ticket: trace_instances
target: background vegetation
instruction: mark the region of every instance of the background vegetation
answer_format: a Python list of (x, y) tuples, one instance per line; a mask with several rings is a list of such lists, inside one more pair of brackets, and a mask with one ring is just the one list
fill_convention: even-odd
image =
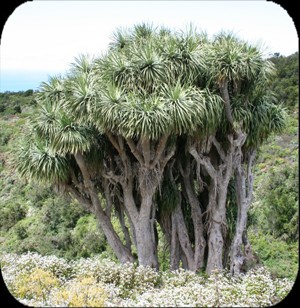
[(249, 235), (252, 246), (263, 264), (267, 266), (274, 276), (294, 278), (297, 275), (299, 258), (298, 252), (299, 228), (299, 192), (298, 139), (299, 81), (298, 77), (299, 73), (299, 61), (298, 52), (286, 57), (276, 54), (271, 59), (276, 66), (278, 73), (272, 82), (271, 87), (278, 97), (278, 101), (288, 109), (288, 115), (287, 124), (284, 132), (279, 136), (270, 138), (266, 144), (261, 147), (256, 167), (254, 197), (254, 201), (250, 210), (249, 229)]
[[(96, 221), (93, 216), (81, 208), (75, 201), (67, 200), (52, 193), (54, 188), (40, 184), (21, 181), (15, 173), (13, 150), (17, 147), (19, 142), (18, 137), (22, 131), (26, 133), (26, 117), (35, 111), (35, 104), (32, 89), (25, 92), (12, 93), (10, 92), (0, 93), (0, 241), (1, 251), (6, 252), (23, 253), (29, 251), (38, 253), (42, 255), (54, 255), (70, 259), (77, 259), (81, 257), (89, 257), (98, 254), (114, 259), (112, 252), (107, 246), (104, 235), (98, 230)], [(270, 139), (262, 148), (256, 165), (255, 194), (255, 199), (250, 211), (249, 224), (249, 238), (253, 248), (261, 263), (265, 265), (274, 276), (281, 277), (295, 278), (298, 268), (299, 211), (298, 206), (298, 90), (298, 52), (288, 57), (284, 57), (276, 54), (270, 59), (275, 63), (279, 73), (272, 82), (271, 87), (278, 96), (279, 101), (288, 109), (287, 127), (282, 135)], [(161, 244), (159, 254), (164, 269), (165, 246)], [(112, 222), (117, 226), (117, 219)]]

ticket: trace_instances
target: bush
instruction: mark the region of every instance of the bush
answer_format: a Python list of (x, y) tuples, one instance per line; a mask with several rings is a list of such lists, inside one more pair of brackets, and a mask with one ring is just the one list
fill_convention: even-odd
[(299, 259), (298, 248), (298, 242), (288, 244), (284, 241), (274, 238), (272, 235), (261, 232), (255, 234), (253, 230), (249, 230), (248, 235), (252, 248), (258, 256), (260, 260), (263, 264), (269, 270), (273, 277), (287, 278), (295, 280), (298, 272), (298, 263)]
[(96, 219), (85, 211), (78, 202), (67, 200), (61, 196), (53, 196), (53, 191), (48, 187), (40, 186), (35, 190), (30, 183), (26, 184), (22, 184), (16, 180), (12, 185), (9, 179), (4, 180), (0, 179), (3, 184), (3, 195), (0, 201), (0, 229), (2, 238), (1, 243), (1, 249), (8, 252), (24, 253), (28, 251), (37, 252), (43, 255), (55, 254), (55, 255), (68, 258), (88, 257), (104, 251), (106, 247), (106, 241), (104, 236), (97, 227)]
[[(177, 307), (190, 306), (194, 307), (239, 306), (248, 306), (252, 307), (273, 305), (279, 302), (286, 296), (293, 286), (293, 280), (275, 278), (263, 267), (253, 269), (247, 273), (233, 278), (227, 271), (216, 272), (209, 276), (198, 274), (183, 270), (162, 272), (156, 272), (151, 268), (138, 267), (132, 264), (121, 265), (110, 261), (97, 258), (82, 259), (75, 261), (67, 262), (63, 259), (52, 256), (44, 257), (31, 253), (23, 255), (7, 254), (1, 256), (1, 267), (4, 279), (9, 288), (20, 301), (29, 306), (73, 306), (82, 307), (86, 306), (135, 307)], [(49, 285), (44, 285), (47, 281)]]
[(73, 279), (69, 281), (61, 288), (55, 292), (53, 292), (52, 296), (48, 303), (52, 306), (75, 307), (103, 307), (104, 303), (107, 298), (106, 292), (103, 288), (101, 284), (96, 281), (94, 277), (86, 277), (79, 279)]
[(109, 260), (101, 259), (97, 257), (92, 258), (75, 260), (73, 264), (74, 271), (78, 277), (90, 276), (95, 277), (96, 280), (105, 284), (114, 284), (118, 289), (118, 296), (125, 298), (134, 294), (139, 294), (150, 288), (153, 288), (159, 285), (161, 281), (160, 276), (155, 270), (148, 267), (146, 268), (130, 263), (123, 265), (118, 264)]
[(40, 268), (36, 268), (30, 273), (23, 273), (19, 274), (16, 278), (16, 283), (12, 289), (12, 293), (18, 298), (34, 299), (35, 300), (45, 302), (52, 288), (59, 286), (59, 280), (50, 272), (44, 270)]
[(4, 205), (1, 201), (0, 203), (0, 230), (7, 231), (19, 221), (23, 219), (26, 215), (26, 209), (20, 204), (16, 202), (9, 202)]
[(267, 173), (263, 181), (256, 191), (257, 204), (252, 211), (256, 216), (256, 226), (265, 232), (270, 232), (275, 237), (292, 243), (298, 239), (298, 218), (299, 220), (298, 199), (299, 182), (298, 173), (298, 164), (285, 164), (279, 167), (272, 167)]
[(74, 229), (72, 231), (72, 255), (75, 257), (90, 257), (96, 254), (103, 252), (106, 248), (106, 240), (104, 234), (100, 230), (97, 225), (97, 221), (94, 216), (89, 214), (79, 218)]

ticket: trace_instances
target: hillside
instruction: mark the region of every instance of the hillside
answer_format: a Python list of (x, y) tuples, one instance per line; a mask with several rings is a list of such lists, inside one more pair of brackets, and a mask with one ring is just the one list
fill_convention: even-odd
[(299, 107), (298, 103), (299, 91), (299, 82), (298, 78), (299, 66), (298, 52), (288, 57), (276, 56), (271, 59), (276, 66), (278, 73), (271, 84), (271, 88), (277, 97), (278, 101), (286, 107), (288, 112), (286, 128), (281, 135), (271, 137), (261, 148), (258, 156), (255, 174), (255, 180), (254, 199), (250, 210), (249, 225), (249, 235), (252, 246), (263, 264), (267, 265), (273, 274), (282, 277), (286, 276), (292, 277), (298, 273), (299, 207), (299, 167), (298, 163), (299, 155), (299, 129), (298, 125), (299, 117)]

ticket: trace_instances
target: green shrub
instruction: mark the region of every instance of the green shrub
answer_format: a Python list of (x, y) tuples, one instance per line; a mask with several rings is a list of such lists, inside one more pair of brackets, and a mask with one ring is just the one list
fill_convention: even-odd
[(7, 231), (19, 221), (26, 217), (26, 212), (27, 212), (24, 206), (16, 202), (0, 202), (0, 230)]
[(249, 240), (253, 249), (258, 256), (262, 264), (268, 268), (268, 269), (274, 277), (289, 278), (295, 281), (298, 271), (298, 242), (288, 244), (284, 241), (275, 238), (271, 235), (262, 232), (256, 233), (252, 230), (248, 231)]
[(270, 168), (264, 178), (260, 180), (261, 184), (256, 191), (256, 198), (259, 204), (256, 208), (257, 223), (259, 228), (265, 232), (270, 232), (274, 237), (283, 239), (290, 242), (298, 240), (298, 220), (299, 216), (298, 203), (298, 189), (299, 184), (298, 171), (298, 164), (283, 164), (282, 166)]
[(72, 231), (72, 240), (73, 244), (72, 252), (73, 256), (78, 257), (90, 257), (96, 254), (103, 252), (106, 248), (106, 240), (104, 234), (100, 230), (97, 224), (96, 218), (92, 215), (86, 215), (80, 218), (79, 218), (74, 229)]

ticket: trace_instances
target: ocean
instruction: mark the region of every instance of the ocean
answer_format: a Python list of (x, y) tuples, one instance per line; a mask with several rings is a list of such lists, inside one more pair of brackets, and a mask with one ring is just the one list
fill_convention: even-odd
[(49, 76), (53, 76), (61, 73), (61, 72), (38, 71), (34, 70), (30, 71), (30, 70), (26, 71), (22, 70), (0, 70), (0, 92), (8, 92), (6, 91), (12, 92), (25, 91), (30, 89), (35, 90), (33, 91), (37, 90), (42, 82), (47, 82), (49, 77)]

